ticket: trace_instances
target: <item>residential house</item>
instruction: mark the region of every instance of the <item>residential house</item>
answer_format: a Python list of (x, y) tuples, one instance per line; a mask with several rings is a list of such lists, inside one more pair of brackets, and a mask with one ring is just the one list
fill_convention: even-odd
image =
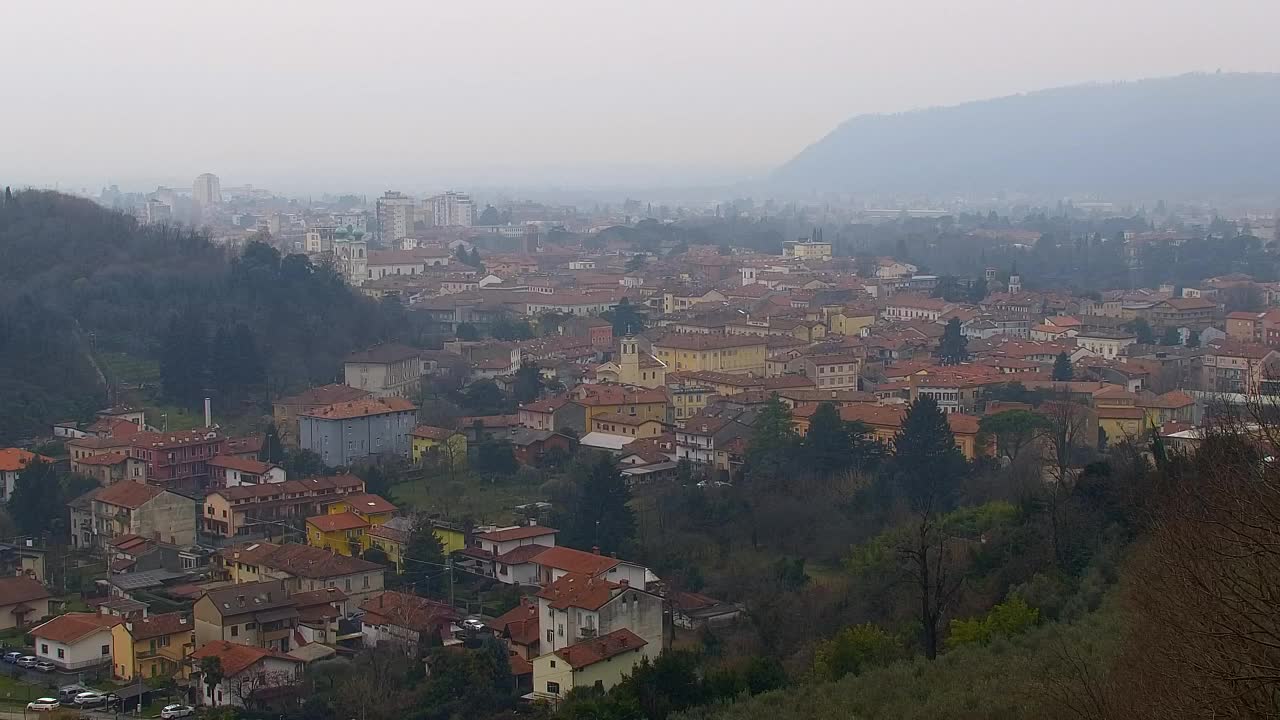
[(416, 406), (401, 397), (390, 396), (379, 399), (368, 399), (340, 403), (299, 414), (300, 444), (302, 448), (317, 453), (326, 465), (333, 467), (350, 465), (360, 459), (387, 454), (407, 457), (411, 454), (410, 435), (416, 424)]
[(593, 418), (591, 431), (638, 438), (655, 437), (665, 432), (665, 425), (661, 421), (618, 413), (607, 413), (598, 415)]
[(54, 463), (53, 459), (16, 448), (5, 448), (0, 450), (0, 499), (7, 502), (10, 498), (16, 485), (17, 476), (32, 462)]
[(112, 539), (121, 535), (132, 534), (155, 539), (174, 545), (192, 545), (196, 538), (196, 503), (190, 498), (157, 486), (131, 482), (123, 482), (97, 489), (89, 492), (88, 514), (77, 517), (72, 532), (75, 546), (86, 548), (105, 548)]
[(571, 394), (575, 402), (585, 408), (585, 427), (590, 429), (596, 416), (611, 414), (621, 414), (635, 416), (639, 418), (665, 421), (667, 414), (668, 397), (665, 388), (648, 389), (609, 384), (584, 384), (574, 388)]
[(521, 597), (519, 605), (494, 619), (485, 622), (506, 645), (510, 653), (528, 661), (540, 654), (540, 604), (528, 597)]
[[(351, 387), (366, 391), (379, 398), (410, 398), (416, 396), (420, 385), (421, 371), (420, 352), (416, 349), (397, 344), (382, 344), (346, 357), (344, 364), (344, 383)], [(297, 413), (301, 415), (316, 411), (314, 409)], [(354, 400), (342, 400), (331, 404), (350, 402)]]
[(121, 481), (146, 482), (146, 463), (124, 452), (111, 452), (88, 454), (71, 462), (72, 472), (91, 477), (104, 487)]
[(1280, 353), (1271, 347), (1255, 343), (1222, 342), (1207, 345), (1202, 356), (1203, 389), (1210, 392), (1257, 394), (1263, 389), (1264, 383), (1280, 377), (1280, 369), (1276, 366), (1280, 358)]
[(298, 414), (312, 412), (331, 405), (368, 398), (372, 395), (371, 391), (344, 384), (332, 384), (312, 388), (299, 394), (278, 400), (273, 403), (273, 417), (281, 442), (288, 446), (297, 447), (299, 442)]
[(585, 407), (567, 397), (548, 398), (521, 405), (518, 412), (519, 422), (522, 426), (538, 430), (548, 430), (557, 431), (569, 428), (580, 434), (587, 432), (586, 411)]
[(533, 660), (534, 697), (564, 699), (574, 688), (596, 688), (607, 690), (621, 682), (643, 658), (648, 657), (645, 641), (630, 630), (621, 629), (612, 633), (589, 639), (540, 656)]
[(853, 354), (823, 354), (800, 357), (803, 374), (820, 390), (833, 389), (858, 389), (858, 382), (862, 359)]
[(294, 525), (301, 523), (304, 518), (324, 513), (330, 505), (345, 496), (364, 492), (364, 480), (350, 474), (288, 481), (264, 485), (246, 485), (212, 491), (205, 497), (200, 529), (204, 540), (217, 542), (237, 538), (263, 537), (283, 534), (295, 530)]
[(1213, 325), (1215, 315), (1219, 309), (1217, 303), (1203, 298), (1168, 298), (1155, 303), (1143, 313), (1152, 328), (1158, 331), (1170, 328), (1188, 328), (1194, 331), (1200, 331)]
[(146, 463), (146, 481), (153, 484), (177, 487), (198, 488), (206, 484), (210, 476), (209, 461), (222, 454), (225, 447), (226, 437), (215, 430), (200, 428), (186, 431), (154, 432), (140, 432), (129, 436), (129, 455)]
[(1100, 357), (1110, 359), (1125, 356), (1125, 348), (1137, 342), (1136, 334), (1121, 332), (1093, 331), (1079, 331), (1075, 336), (1076, 345)]
[(538, 569), (530, 560), (543, 549), (555, 546), (556, 529), (533, 524), (527, 526), (515, 526), (493, 529), (473, 534), (471, 544), (459, 551), (459, 567), (470, 572), (495, 579), (507, 584), (526, 585), (538, 584)]
[(200, 699), (199, 704), (206, 707), (242, 707), (268, 696), (278, 697), (281, 693), (296, 686), (301, 679), (304, 665), (303, 661), (278, 651), (220, 640), (200, 645), (189, 658), (197, 670), (204, 658), (217, 658), (224, 677), (216, 684), (207, 683), (204, 674), (197, 674), (195, 689)]
[(113, 675), (117, 680), (129, 681), (139, 678), (169, 677), (180, 671), (184, 662), (194, 649), (194, 626), (191, 620), (180, 611), (127, 619), (111, 628)]
[(929, 322), (936, 322), (944, 314), (955, 308), (956, 304), (940, 299), (903, 293), (894, 296), (887, 301), (880, 317), (889, 321), (897, 321), (923, 319)]
[(122, 618), (94, 613), (73, 612), (60, 615), (32, 629), (31, 634), (34, 639), (35, 655), (38, 659), (49, 661), (64, 671), (84, 670), (112, 664), (112, 628), (123, 622)]
[(53, 610), (53, 598), (41, 582), (30, 577), (14, 576), (0, 578), (0, 630), (21, 627), (52, 614)]
[(468, 445), (466, 435), (456, 430), (424, 425), (420, 425), (411, 432), (411, 458), (414, 463), (430, 462), (461, 467), (466, 466)]
[(1147, 394), (1145, 398), (1141, 397), (1135, 404), (1144, 410), (1146, 415), (1144, 423), (1148, 426), (1161, 427), (1167, 423), (1174, 422), (1195, 425), (1199, 423), (1200, 419), (1196, 400), (1182, 391), (1175, 390), (1156, 396)]
[(626, 578), (616, 582), (604, 578), (575, 573), (566, 573), (538, 591), (538, 614), (541, 631), (541, 651), (545, 653), (565, 648), (586, 639), (608, 634), (621, 629), (627, 629), (644, 639), (650, 651), (658, 654), (664, 646), (664, 600), (640, 587), (633, 587)]
[(540, 465), (548, 453), (558, 452), (561, 458), (571, 456), (578, 441), (572, 437), (563, 433), (546, 430), (537, 430), (526, 428), (511, 428), (506, 436), (500, 438), (511, 444), (515, 459), (522, 465)]
[(306, 518), (307, 543), (314, 547), (326, 549), (347, 556), (358, 556), (363, 550), (362, 536), (368, 528), (384, 523), (392, 517), (397, 507), (377, 495), (364, 494), (344, 496), (329, 506), (327, 513)]
[(454, 608), (447, 604), (400, 592), (386, 591), (363, 601), (358, 608), (362, 611), (361, 628), (366, 648), (387, 645), (403, 648), (405, 654), (411, 657), (417, 657), (420, 648), (431, 645), (430, 636), (435, 636), (437, 642), (449, 637), (453, 624), (461, 618)]
[(705, 415), (696, 415), (685, 422), (675, 433), (675, 447), (677, 460), (686, 459), (696, 465), (711, 467), (723, 471), (731, 471), (736, 464), (731, 460), (733, 441), (750, 436), (750, 428), (732, 417), (713, 417)]
[(724, 602), (700, 593), (675, 591), (669, 594), (672, 611), (672, 623), (678, 627), (695, 630), (705, 627), (715, 627), (733, 623), (745, 614), (745, 609), (741, 604)]
[(233, 546), (220, 551), (218, 558), (227, 578), (238, 584), (255, 583), (271, 580), (284, 582), (287, 590), (292, 593), (338, 589), (356, 603), (381, 591), (384, 585), (385, 568), (379, 564), (302, 544), (288, 543), (282, 545), (260, 542)]
[(767, 341), (763, 338), (751, 335), (724, 336), (683, 333), (668, 333), (652, 343), (654, 354), (670, 371), (697, 371), (706, 370), (737, 374), (765, 375), (768, 352)]
[(236, 487), (242, 485), (252, 485), (282, 483), (287, 479), (285, 470), (280, 466), (256, 460), (220, 454), (209, 461), (211, 487), (219, 488)]

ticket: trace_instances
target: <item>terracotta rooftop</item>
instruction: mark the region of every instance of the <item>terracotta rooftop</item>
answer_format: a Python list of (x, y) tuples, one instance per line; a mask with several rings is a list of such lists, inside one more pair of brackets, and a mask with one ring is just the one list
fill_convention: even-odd
[(94, 633), (114, 626), (123, 622), (122, 617), (92, 613), (74, 612), (60, 615), (30, 631), (34, 637), (64, 644), (71, 644)]
[(630, 630), (623, 628), (599, 637), (583, 641), (556, 651), (554, 653), (576, 670), (583, 668), (621, 654), (640, 649), (648, 643)]
[(379, 595), (369, 599), (360, 604), (360, 609), (365, 612), (363, 623), (375, 625), (385, 624), (398, 626), (419, 632), (429, 632), (459, 618), (458, 613), (449, 605), (413, 595), (394, 591), (385, 591)]
[(136, 509), (158, 496), (165, 491), (158, 487), (135, 482), (123, 481), (103, 488), (94, 496), (94, 500), (107, 504), (132, 509)]
[(499, 529), (494, 531), (476, 534), (477, 538), (491, 542), (504, 542), (539, 537), (558, 533), (557, 529), (539, 525), (532, 525), (528, 526), (519, 526)]
[(306, 519), (306, 523), (325, 533), (336, 532), (368, 527), (369, 523), (352, 512), (344, 512), (310, 517)]
[(215, 640), (195, 650), (190, 657), (198, 667), (199, 661), (206, 657), (219, 657), (224, 675), (231, 677), (242, 672), (268, 657), (301, 665), (303, 661), (285, 654), (262, 648), (234, 643), (222, 640)]
[(570, 573), (578, 573), (591, 576), (597, 576), (607, 571), (620, 563), (619, 559), (598, 554), (561, 546), (548, 548), (537, 556), (536, 561), (538, 565), (564, 571)]
[(339, 420), (373, 416), (397, 412), (410, 412), (416, 410), (416, 406), (407, 399), (395, 397), (386, 398), (368, 398), (338, 403), (309, 411), (299, 414), (306, 417), (312, 417), (329, 420)]
[(414, 429), (410, 434), (414, 437), (428, 439), (439, 441), (443, 441), (451, 437), (459, 431), (439, 427), (424, 425), (420, 425)]
[(255, 475), (261, 475), (266, 473), (277, 466), (257, 460), (228, 455), (219, 455), (209, 460), (208, 465)]
[(346, 359), (346, 363), (391, 363), (416, 358), (419, 354), (419, 350), (400, 344), (391, 343), (376, 345), (366, 350), (351, 354)]
[(152, 638), (185, 632), (189, 633), (193, 631), (193, 623), (180, 612), (170, 612), (133, 620), (125, 624), (129, 629), (134, 641), (145, 640)]
[(43, 456), (39, 456), (28, 451), (16, 448), (0, 449), (0, 471), (20, 471), (35, 459), (48, 463), (52, 463), (53, 459)]
[(370, 396), (370, 392), (342, 384), (331, 384), (312, 388), (293, 396), (277, 400), (274, 404), (281, 405), (325, 406), (364, 398)]
[(41, 583), (31, 578), (23, 576), (14, 576), (12, 577), (0, 577), (0, 606), (9, 606), (48, 598), (52, 596)]
[(538, 597), (549, 601), (549, 606), (554, 609), (563, 610), (571, 607), (594, 611), (602, 607), (612, 599), (621, 585), (604, 579), (576, 573), (567, 573), (539, 591)]

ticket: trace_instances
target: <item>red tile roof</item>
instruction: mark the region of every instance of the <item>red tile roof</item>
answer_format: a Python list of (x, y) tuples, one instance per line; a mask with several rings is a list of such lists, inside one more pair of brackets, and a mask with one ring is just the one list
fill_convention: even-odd
[(39, 456), (28, 451), (16, 448), (0, 449), (0, 471), (19, 471), (26, 467), (29, 463), (38, 458), (41, 462), (52, 463), (53, 459), (43, 456)]
[(114, 626), (123, 622), (121, 617), (91, 613), (73, 612), (58, 616), (32, 630), (32, 635), (37, 638), (65, 644), (71, 644), (94, 633)]
[(505, 528), (494, 531), (476, 534), (476, 538), (492, 542), (502, 542), (539, 537), (557, 533), (557, 529), (539, 525), (530, 525)]
[(129, 456), (123, 453), (117, 452), (107, 452), (81, 458), (73, 462), (78, 465), (101, 466), (110, 466), (118, 464), (127, 460)]
[(398, 507), (380, 496), (373, 494), (362, 493), (348, 495), (342, 498), (341, 502), (346, 504), (352, 510), (364, 513), (382, 513), (395, 512)]
[(124, 481), (116, 483), (98, 491), (93, 499), (106, 504), (132, 509), (136, 509), (158, 496), (165, 491), (158, 487), (135, 482)]
[(368, 527), (368, 522), (351, 512), (343, 512), (334, 514), (315, 516), (307, 518), (306, 523), (315, 527), (325, 533)]
[(190, 657), (198, 665), (200, 660), (206, 657), (216, 657), (220, 659), (224, 676), (233, 677), (268, 657), (301, 665), (303, 661), (268, 649), (232, 643), (222, 640), (216, 640), (196, 649)]
[(560, 610), (573, 607), (596, 611), (614, 597), (615, 591), (622, 585), (604, 579), (576, 573), (567, 573), (538, 592), (538, 597), (549, 600), (549, 607)]
[(330, 384), (311, 388), (297, 395), (277, 400), (275, 405), (324, 406), (361, 399), (371, 396), (370, 392), (342, 384)]
[(624, 628), (599, 637), (583, 641), (555, 651), (556, 655), (565, 661), (575, 670), (580, 669), (624, 653), (637, 650), (645, 646), (647, 642), (630, 630)]
[(411, 402), (405, 399), (396, 397), (386, 398), (369, 398), (338, 403), (299, 414), (303, 416), (332, 420), (348, 419), (373, 416), (397, 412), (407, 412), (416, 410), (416, 406)]
[(134, 640), (136, 641), (182, 633), (188, 633), (193, 632), (194, 624), (180, 612), (171, 612), (147, 617), (130, 621), (127, 625)]
[(227, 455), (218, 455), (208, 461), (210, 466), (223, 468), (256, 475), (261, 475), (266, 473), (276, 466), (262, 461)]
[(592, 576), (597, 576), (618, 565), (620, 561), (614, 558), (561, 546), (548, 548), (537, 556), (536, 561), (538, 565), (573, 573), (579, 573)]
[(459, 614), (449, 605), (413, 595), (392, 591), (387, 591), (360, 604), (360, 609), (365, 612), (363, 623), (375, 625), (385, 624), (398, 626), (418, 632), (432, 631), (447, 623), (459, 619)]
[(4, 607), (48, 598), (52, 596), (41, 583), (31, 578), (22, 576), (0, 577), (0, 607)]
[(414, 437), (443, 441), (458, 433), (458, 431), (444, 428), (425, 425), (422, 425), (415, 428), (410, 434)]

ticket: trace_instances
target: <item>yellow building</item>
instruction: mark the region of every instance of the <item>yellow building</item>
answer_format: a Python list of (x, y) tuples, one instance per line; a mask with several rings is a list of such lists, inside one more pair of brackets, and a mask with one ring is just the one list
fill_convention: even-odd
[(823, 261), (830, 260), (833, 255), (831, 243), (805, 239), (797, 241), (787, 241), (783, 243), (783, 257), (789, 259)]
[(533, 695), (547, 699), (563, 699), (572, 689), (582, 687), (589, 688), (598, 686), (606, 691), (621, 682), (647, 654), (646, 641), (628, 629), (621, 629), (602, 636), (582, 641), (540, 656), (533, 659)]
[(874, 325), (877, 314), (874, 309), (864, 309), (852, 307), (845, 307), (828, 315), (829, 332), (848, 336), (859, 336), (862, 329)]
[(397, 507), (379, 496), (370, 494), (346, 496), (329, 506), (328, 514), (310, 517), (306, 521), (307, 544), (314, 547), (328, 549), (342, 555), (357, 556), (364, 550), (363, 536), (370, 527), (384, 524), (393, 517)]
[(572, 395), (574, 401), (585, 408), (584, 426), (589, 428), (593, 426), (594, 419), (602, 415), (619, 414), (633, 416), (643, 420), (654, 420), (665, 423), (667, 417), (668, 395), (665, 388), (656, 388), (648, 389), (615, 384), (583, 384), (574, 389)]
[(428, 460), (453, 463), (457, 467), (466, 466), (468, 446), (466, 436), (455, 430), (424, 425), (414, 429), (411, 434), (411, 456), (413, 462), (418, 463)]
[[(377, 548), (386, 554), (389, 561), (395, 564), (398, 572), (403, 572), (403, 561), (410, 541), (412, 518), (402, 517), (392, 519), (386, 523), (370, 527), (366, 530), (361, 540), (363, 550)], [(460, 529), (441, 522), (433, 522), (433, 531), (441, 543), (446, 556), (458, 550), (464, 549), (466, 545), (464, 532)]]
[(657, 420), (641, 418), (623, 414), (615, 413), (611, 414), (601, 414), (594, 417), (589, 431), (636, 438), (646, 438), (659, 436), (665, 432), (665, 424)]
[(648, 353), (641, 353), (638, 342), (630, 335), (620, 341), (618, 359), (595, 367), (597, 382), (608, 382), (650, 388), (662, 387), (666, 381), (666, 367), (664, 363)]
[(669, 333), (653, 343), (654, 355), (667, 366), (668, 371), (711, 371), (741, 374), (765, 375), (768, 352), (765, 338), (749, 335), (734, 335), (730, 336), (674, 333)]
[(183, 661), (194, 649), (193, 623), (179, 612), (172, 612), (127, 621), (112, 627), (112, 657), (114, 678), (128, 681), (138, 678), (168, 677), (185, 672)]

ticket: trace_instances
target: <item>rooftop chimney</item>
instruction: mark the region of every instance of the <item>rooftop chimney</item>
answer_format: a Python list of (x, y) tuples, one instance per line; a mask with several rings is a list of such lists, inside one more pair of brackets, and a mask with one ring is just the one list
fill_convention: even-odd
[(207, 397), (204, 400), (204, 425), (206, 429), (212, 426), (211, 418), (211, 398)]
[(600, 555), (600, 549), (598, 545), (594, 545), (596, 546), (592, 546), (592, 553), (596, 555)]

